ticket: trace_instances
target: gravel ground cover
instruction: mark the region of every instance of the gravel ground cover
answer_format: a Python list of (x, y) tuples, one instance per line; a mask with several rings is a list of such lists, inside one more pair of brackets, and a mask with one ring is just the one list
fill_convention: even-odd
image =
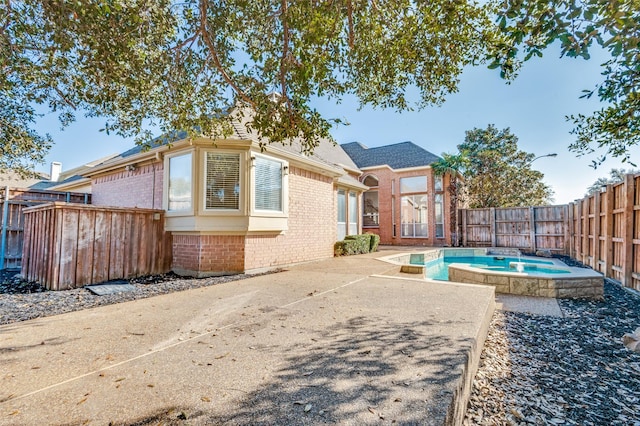
[(245, 279), (250, 276), (245, 274), (195, 279), (182, 277), (171, 273), (167, 274), (136, 278), (128, 281), (135, 287), (135, 291), (98, 296), (83, 288), (61, 291), (47, 291), (37, 284), (23, 281), (16, 277), (14, 272), (4, 270), (0, 272), (0, 325), (95, 307), (145, 298), (163, 294)]
[(627, 425), (640, 426), (640, 354), (629, 351), (622, 344), (622, 336), (640, 327), (640, 296), (608, 280), (605, 284), (605, 300), (599, 302), (563, 299), (559, 301), (565, 317), (561, 318), (497, 311), (494, 315), (481, 357), (481, 364), (475, 378), (465, 421), (466, 425)]
[[(466, 425), (626, 425), (640, 426), (640, 355), (627, 350), (622, 344), (621, 337), (640, 326), (640, 294), (624, 289), (614, 282), (606, 281), (604, 301), (560, 300), (564, 318), (497, 311), (494, 315), (481, 357), (481, 364), (475, 378), (465, 421)], [(190, 279), (171, 274), (139, 278), (130, 281), (137, 289), (132, 292), (98, 296), (83, 288), (59, 292), (45, 291), (37, 284), (22, 282), (7, 271), (0, 271), (0, 324), (4, 324), (162, 294), (242, 279), (248, 276), (243, 275), (198, 279)]]

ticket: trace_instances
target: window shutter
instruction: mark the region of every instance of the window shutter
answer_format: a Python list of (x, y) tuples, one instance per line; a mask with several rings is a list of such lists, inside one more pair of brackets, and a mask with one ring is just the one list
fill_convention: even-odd
[(255, 210), (282, 211), (282, 162), (271, 160), (257, 156), (254, 163), (255, 169)]
[(206, 182), (206, 209), (214, 209), (239, 210), (239, 201), (240, 185), (239, 172), (240, 154), (235, 154), (208, 152), (206, 156), (206, 174), (205, 178)]

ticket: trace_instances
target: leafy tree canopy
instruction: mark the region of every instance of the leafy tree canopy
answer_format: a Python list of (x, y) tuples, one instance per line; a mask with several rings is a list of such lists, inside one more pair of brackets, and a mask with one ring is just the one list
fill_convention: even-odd
[(599, 178), (592, 184), (587, 188), (587, 192), (584, 196), (589, 196), (597, 192), (600, 192), (602, 187), (607, 185), (612, 184), (618, 183), (624, 181), (625, 174), (633, 174), (640, 173), (640, 170), (632, 169), (627, 170), (625, 169), (618, 169), (614, 168), (610, 170), (608, 177), (603, 177)]
[(605, 106), (591, 115), (573, 115), (566, 118), (574, 124), (575, 141), (569, 148), (579, 155), (604, 152), (594, 162), (594, 166), (601, 164), (608, 156), (619, 157), (633, 165), (632, 156), (640, 141), (640, 0), (500, 0), (498, 23), (505, 37), (492, 53), (493, 61), (489, 67), (501, 69), (501, 74), (508, 78), (516, 74), (522, 62), (536, 56), (541, 56), (544, 49), (555, 42), (560, 44), (563, 56), (590, 59), (590, 51), (597, 45), (605, 49), (611, 57), (602, 65), (604, 80), (595, 89), (584, 90), (584, 97), (597, 96)]
[(453, 165), (464, 175), (464, 191), (468, 205), (472, 208), (548, 205), (552, 200), (553, 190), (541, 180), (545, 177), (541, 172), (531, 169), (531, 163), (536, 158), (535, 154), (525, 152), (518, 149), (516, 136), (512, 134), (508, 128), (501, 130), (490, 124), (485, 130), (476, 128), (467, 132), (463, 143), (457, 146), (459, 154), (453, 156)]
[[(230, 106), (249, 105), (253, 112), (247, 126), (274, 142), (295, 137), (303, 137), (306, 150), (312, 150), (338, 120), (322, 117), (308, 102), (318, 96), (339, 100), (347, 94), (355, 95), (364, 104), (401, 110), (441, 103), (446, 94), (457, 91), (458, 78), (464, 66), (482, 61), (494, 39), (494, 24), (490, 9), (470, 1), (437, 0), (424, 2), (406, 0), (372, 1), (350, 0), (319, 1), (263, 0), (190, 0), (179, 2), (164, 0), (4, 0), (0, 8), (0, 168), (25, 169), (44, 157), (51, 138), (32, 131), (40, 114), (51, 112), (57, 113), (63, 126), (74, 120), (77, 113), (106, 118), (106, 131), (127, 137), (136, 136), (139, 144), (152, 140), (145, 126), (158, 128), (167, 135), (176, 128), (215, 137), (230, 130), (227, 113)], [(416, 87), (420, 98), (412, 100), (405, 97), (407, 87)], [(281, 97), (269, 97), (274, 90)]]

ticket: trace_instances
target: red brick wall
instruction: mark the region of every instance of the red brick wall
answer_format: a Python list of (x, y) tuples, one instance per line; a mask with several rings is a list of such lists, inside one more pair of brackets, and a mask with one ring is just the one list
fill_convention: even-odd
[(97, 177), (92, 180), (92, 204), (106, 206), (150, 208), (162, 209), (163, 173), (163, 162), (158, 162), (150, 164), (143, 165), (132, 171), (127, 171), (122, 168), (110, 174)]
[(245, 257), (245, 266), (247, 270), (284, 265), (329, 257), (333, 257), (333, 247), (336, 237), (336, 197), (332, 179), (313, 172), (291, 167), (289, 177), (289, 210), (288, 229), (284, 234), (276, 235), (250, 235), (246, 236)]
[[(379, 228), (363, 228), (362, 232), (372, 232), (381, 236), (381, 244), (396, 245), (409, 245), (440, 246), (450, 243), (449, 218), (449, 196), (446, 190), (448, 182), (447, 178), (443, 183), (444, 221), (444, 238), (435, 239), (435, 224), (434, 179), (433, 170), (429, 168), (406, 171), (394, 171), (385, 166), (377, 169), (368, 170), (362, 175), (361, 182), (369, 175), (375, 175), (379, 180), (378, 194), (379, 212)], [(428, 201), (428, 238), (401, 238), (401, 207), (400, 178), (427, 175)], [(395, 204), (396, 237), (393, 237), (393, 231), (392, 204)], [(395, 197), (392, 197), (392, 183), (395, 179)]]
[(211, 235), (178, 235), (174, 233), (172, 246), (173, 252), (172, 270), (182, 275), (203, 276), (215, 274), (236, 273), (244, 271), (245, 236)]
[[(332, 178), (291, 166), (289, 172), (288, 230), (281, 234), (266, 234), (242, 236), (223, 236), (192, 234), (173, 234), (173, 270), (182, 274), (203, 275), (214, 273), (240, 272), (247, 270), (266, 268), (325, 258), (333, 256), (333, 247), (336, 237), (336, 196)], [(92, 182), (94, 204), (127, 207), (162, 208), (163, 172), (162, 162), (140, 167), (130, 173), (123, 169), (105, 176), (95, 178)], [(155, 192), (153, 189), (155, 171)]]

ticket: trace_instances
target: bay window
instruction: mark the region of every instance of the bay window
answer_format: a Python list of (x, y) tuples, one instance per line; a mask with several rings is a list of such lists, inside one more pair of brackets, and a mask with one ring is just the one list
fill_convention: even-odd
[(228, 153), (206, 152), (205, 165), (205, 210), (239, 210), (240, 182), (240, 154), (234, 153)]
[(168, 211), (187, 211), (192, 209), (192, 153), (170, 157), (168, 161)]
[(283, 212), (283, 178), (285, 166), (283, 162), (259, 156), (254, 159), (255, 172), (254, 179), (255, 184), (254, 189), (254, 206), (255, 210), (259, 210), (277, 212)]

